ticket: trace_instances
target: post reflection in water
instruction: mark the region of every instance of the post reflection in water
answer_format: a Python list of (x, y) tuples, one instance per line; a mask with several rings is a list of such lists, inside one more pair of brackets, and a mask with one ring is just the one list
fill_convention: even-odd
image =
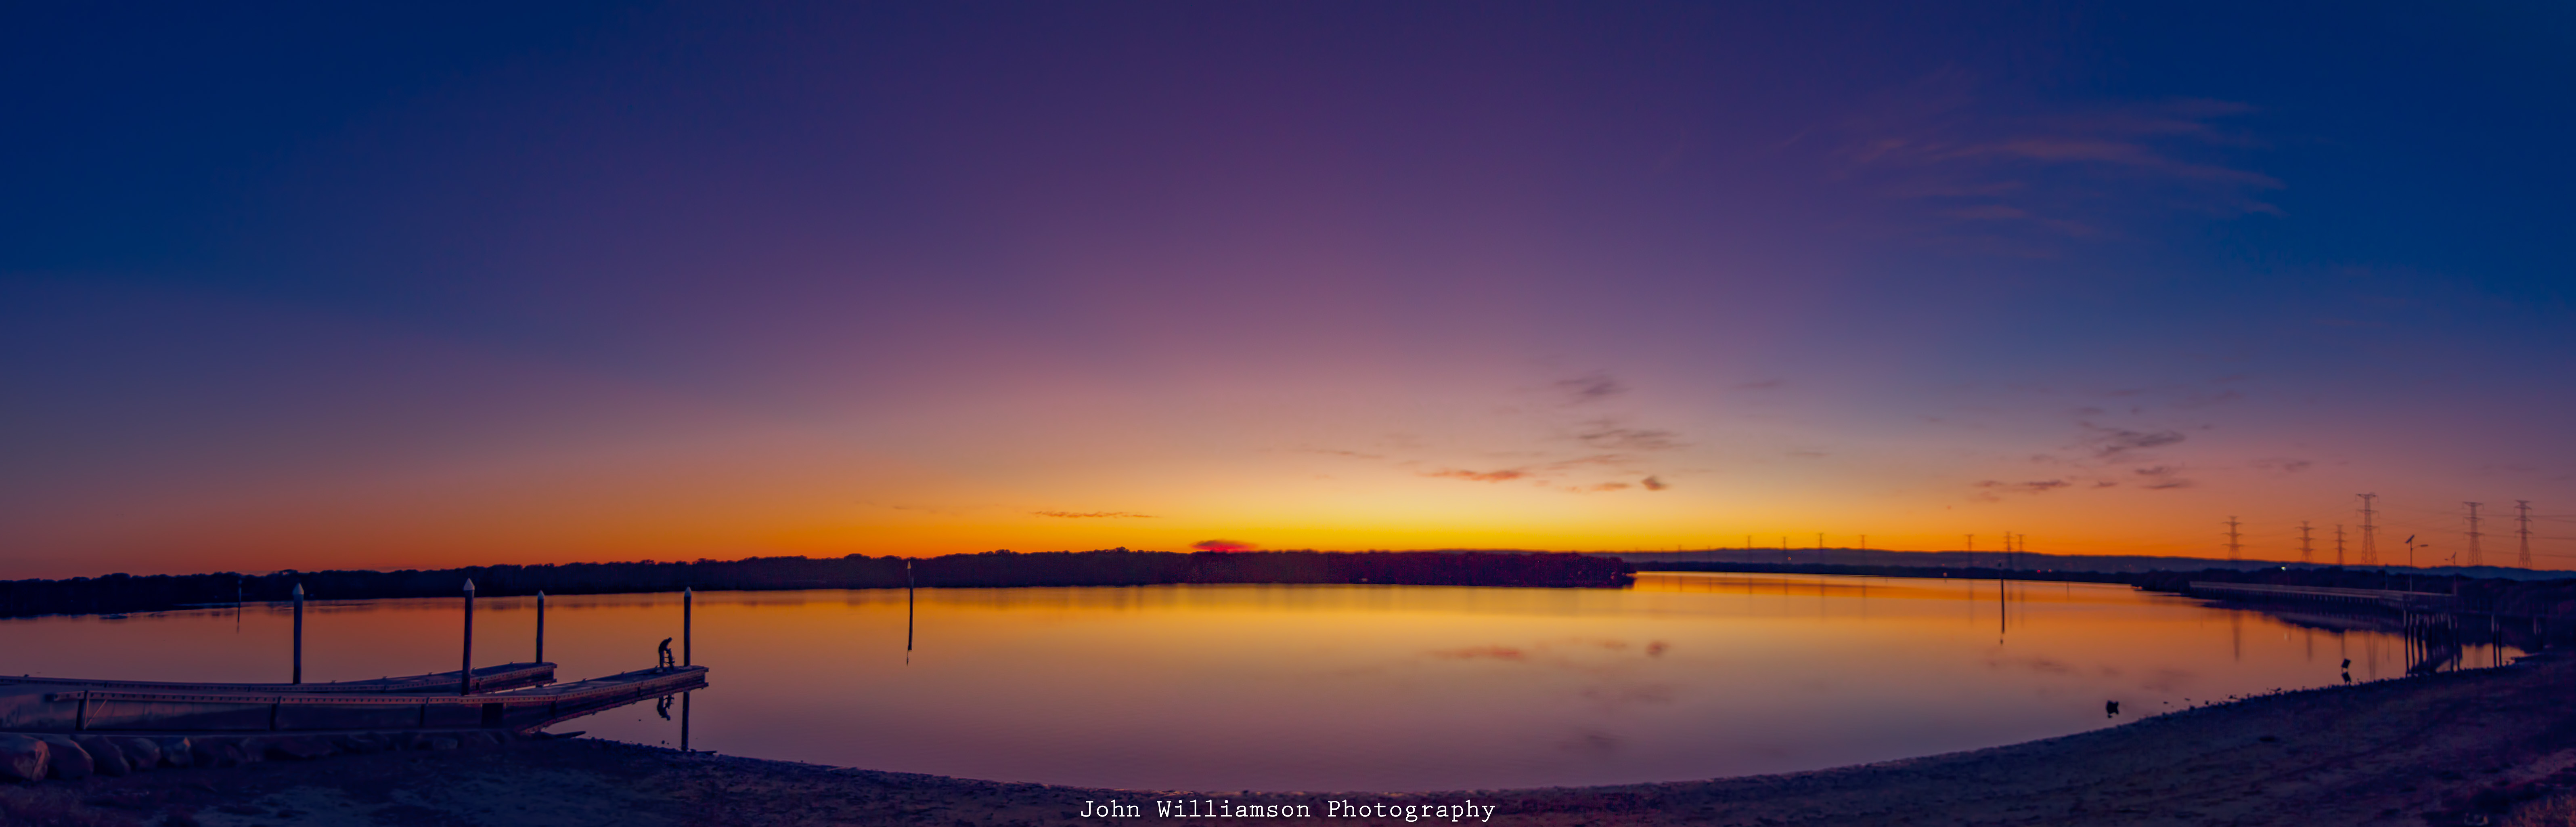
[[(709, 636), (709, 722), (695, 726), (691, 692), (669, 722), (642, 704), (561, 726), (639, 743), (701, 743), (729, 754), (911, 772), (1096, 786), (1178, 789), (1424, 790), (1681, 780), (1818, 768), (2019, 742), (2129, 721), (2219, 697), (2342, 683), (2341, 669), (2309, 658), (2292, 627), (2334, 630), (2358, 680), (2381, 678), (2380, 648), (2398, 657), (2415, 651), (2395, 621), (2369, 617), (2280, 618), (2098, 584), (1978, 583), (1932, 579), (1649, 573), (1625, 590), (1261, 585), (703, 593), (682, 595), (549, 596), (547, 652), (567, 675), (607, 674), (650, 665), (653, 641), (677, 633), (693, 657), (691, 610), (704, 608)], [(258, 680), (280, 673), (290, 653), (288, 609), (261, 605), (234, 636), (228, 610), (1, 621), (18, 672), (153, 680)], [(453, 600), (309, 603), (306, 679), (341, 680), (451, 668), (455, 633)], [(475, 633), (516, 642), (534, 631), (533, 599), (484, 598)], [(916, 618), (927, 611), (941, 621), (942, 657), (911, 662)], [(2494, 663), (2509, 654), (2463, 637), (2451, 662)], [(1975, 614), (1986, 599), (1998, 605), (2001, 642), (1982, 623), (1926, 622)]]

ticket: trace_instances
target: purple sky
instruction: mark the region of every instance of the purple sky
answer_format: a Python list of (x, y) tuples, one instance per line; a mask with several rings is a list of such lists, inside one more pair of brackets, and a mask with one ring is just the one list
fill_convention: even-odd
[(319, 6), (258, 10), (146, 5), (17, 11), (0, 38), (14, 128), (0, 138), (0, 577), (715, 556), (1185, 547), (1216, 538), (1271, 548), (1665, 548), (1777, 543), (1952, 548), (2018, 531), (2038, 550), (2223, 555), (2222, 520), (2243, 518), (2250, 557), (2298, 560), (2297, 523), (2358, 532), (2357, 492), (2382, 493), (2381, 561), (2404, 533), (2464, 555), (2465, 500), (2487, 503), (2485, 563), (2516, 563), (2515, 500), (2532, 501), (2535, 566), (2576, 567), (2570, 304), (2570, 12), (2544, 3), (2439, 10), (2310, 4), (1871, 6), (1170, 3), (716, 7)]

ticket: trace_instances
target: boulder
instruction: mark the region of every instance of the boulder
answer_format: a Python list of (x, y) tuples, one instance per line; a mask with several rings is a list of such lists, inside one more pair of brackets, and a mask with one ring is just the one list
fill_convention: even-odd
[(240, 762), (244, 764), (263, 762), (267, 760), (268, 743), (266, 738), (260, 737), (246, 737), (238, 739), (236, 746)]
[(84, 749), (67, 736), (49, 734), (36, 736), (48, 745), (50, 761), (49, 775), (54, 778), (70, 780), (89, 777), (94, 771), (94, 766), (91, 758)]
[(125, 756), (121, 747), (112, 738), (96, 735), (77, 735), (72, 738), (92, 759), (94, 772), (101, 775), (119, 777), (129, 775), (132, 771), (132, 765)]
[(193, 751), (190, 739), (183, 737), (165, 737), (156, 740), (160, 748), (163, 763), (172, 767), (187, 767), (192, 765)]
[(460, 744), (467, 747), (486, 747), (497, 746), (500, 742), (499, 738), (493, 733), (489, 731), (479, 730), (459, 733), (458, 739)]
[(33, 782), (45, 779), (49, 766), (49, 744), (38, 739), (22, 735), (0, 734), (0, 779)]
[(456, 739), (448, 737), (432, 736), (421, 739), (421, 748), (435, 751), (454, 750), (460, 747), (459, 743)]
[(334, 741), (336, 746), (344, 752), (363, 754), (385, 751), (389, 746), (383, 738), (373, 734), (362, 733), (338, 736)]
[(162, 752), (158, 744), (148, 738), (136, 737), (126, 737), (117, 739), (134, 771), (140, 771), (159, 767), (162, 762)]
[(328, 738), (312, 736), (283, 736), (262, 739), (267, 757), (278, 759), (308, 760), (333, 754), (337, 749)]
[(243, 763), (239, 745), (231, 739), (217, 738), (191, 739), (193, 766), (206, 767), (233, 767)]

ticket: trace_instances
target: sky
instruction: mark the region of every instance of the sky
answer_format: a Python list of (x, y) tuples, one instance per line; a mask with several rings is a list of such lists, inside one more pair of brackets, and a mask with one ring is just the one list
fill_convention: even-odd
[(2467, 562), (2468, 502), (2481, 502), (2482, 563), (2518, 565), (2517, 501), (2528, 501), (2534, 567), (2576, 569), (2576, 312), (2575, 190), (2576, 12), (2563, 4), (1500, 3), (442, 4), (18, 4), (0, 17), (0, 457), (0, 577), (1092, 548), (1645, 550), (1765, 545), (1994, 550), (2009, 532), (2033, 552), (2222, 555), (2235, 517), (2245, 558), (2299, 560), (2303, 520), (2317, 561), (2360, 560), (2362, 493), (2375, 493), (2378, 561)]

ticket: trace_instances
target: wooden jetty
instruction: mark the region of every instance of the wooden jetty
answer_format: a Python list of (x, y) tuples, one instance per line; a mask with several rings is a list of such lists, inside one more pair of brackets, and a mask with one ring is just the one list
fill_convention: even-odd
[(488, 729), (529, 732), (557, 722), (648, 699), (706, 687), (705, 666), (666, 666), (553, 685), (553, 663), (521, 663), (475, 669), (474, 692), (459, 693), (460, 672), (322, 684), (175, 683), (0, 677), (0, 732), (41, 733), (99, 732), (144, 733), (293, 732), (373, 730)]
[(75, 779), (96, 772), (115, 775), (156, 766), (226, 766), (276, 757), (306, 759), (342, 752), (370, 752), (388, 749), (448, 749), (544, 735), (536, 731), (556, 723), (648, 699), (680, 696), (680, 749), (688, 751), (688, 700), (692, 691), (706, 687), (707, 668), (690, 664), (693, 591), (682, 590), (681, 657), (675, 661), (665, 638), (656, 667), (567, 683), (554, 683), (555, 664), (543, 662), (545, 595), (537, 593), (537, 661), (473, 668), (475, 586), (464, 582), (460, 671), (326, 683), (303, 683), (304, 590), (299, 583), (294, 591), (291, 683), (164, 682), (0, 675), (0, 780)]

